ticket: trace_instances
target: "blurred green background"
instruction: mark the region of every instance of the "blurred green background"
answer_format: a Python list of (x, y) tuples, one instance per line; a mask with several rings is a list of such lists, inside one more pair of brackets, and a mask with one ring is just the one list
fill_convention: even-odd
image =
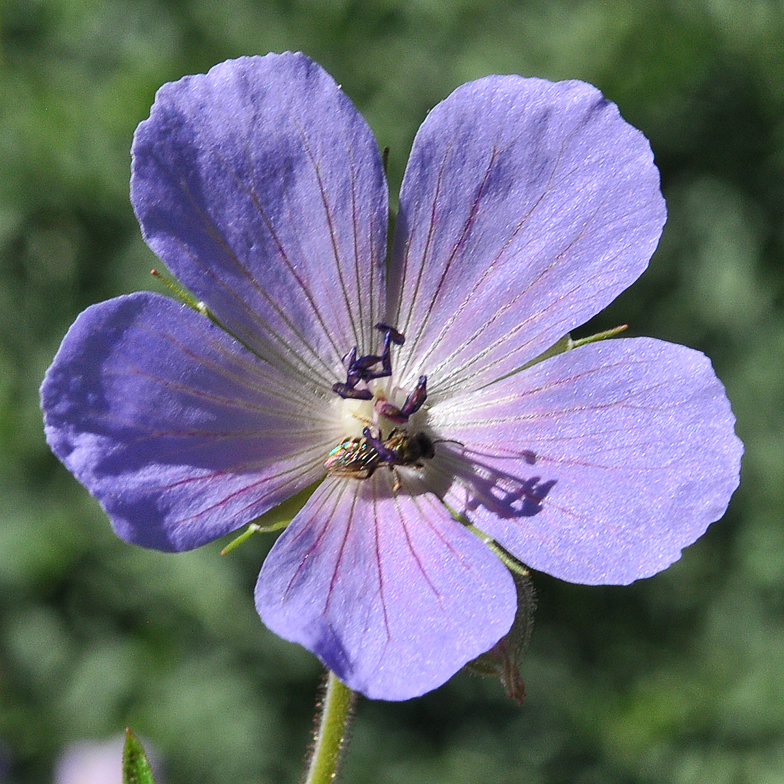
[(268, 541), (259, 537), (222, 559), (217, 544), (179, 557), (143, 551), (118, 541), (97, 505), (52, 457), (43, 439), (36, 389), (66, 329), (81, 309), (101, 299), (155, 285), (147, 274), (155, 259), (143, 243), (128, 200), (129, 149), (135, 125), (147, 116), (157, 86), (233, 56), (301, 49), (325, 66), (366, 116), (382, 146), (389, 146), (392, 188), (397, 188), (414, 133), (427, 110), (462, 82), (495, 72), (583, 79), (598, 85), (652, 141), (671, 215), (649, 272), (581, 334), (629, 322), (630, 332), (684, 343), (707, 352), (728, 389), (746, 448), (742, 485), (725, 516), (667, 572), (627, 588), (572, 586), (537, 574), (539, 609), (524, 673), (529, 695), (522, 708), (504, 698), (500, 683), (460, 674), (434, 694), (403, 704), (360, 702), (345, 782), (470, 784), (553, 783), (779, 784), (784, 781), (784, 447), (781, 416), (784, 386), (784, 15), (781, 0), (535, 0), (531, 2), (452, 0), (10, 0), (0, 18), (0, 764), (0, 780), (21, 784), (50, 783), (55, 757), (70, 740), (109, 737), (128, 724), (157, 746), (170, 784), (295, 782), (301, 766), (320, 669), (313, 656), (265, 631), (252, 608), (252, 587)]

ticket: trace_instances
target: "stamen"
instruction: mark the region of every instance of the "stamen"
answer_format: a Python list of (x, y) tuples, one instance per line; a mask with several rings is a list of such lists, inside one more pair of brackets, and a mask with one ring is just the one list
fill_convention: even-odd
[[(402, 345), (405, 337), (393, 327), (380, 323), (375, 325), (377, 329), (384, 332), (384, 342), (381, 355), (367, 355), (354, 360), (350, 363), (348, 371), (349, 380), (357, 375), (357, 381), (362, 380), (366, 381), (391, 376), (392, 372), (391, 364), (390, 343)], [(373, 366), (381, 362), (381, 370), (372, 370)]]
[(384, 323), (376, 323), (375, 328), (385, 333), (385, 337), (389, 336), (396, 345), (403, 345), (405, 341), (405, 336), (396, 329), (396, 328)]
[(347, 384), (338, 382), (332, 385), (332, 391), (339, 395), (342, 399), (352, 398), (350, 399), (368, 400), (372, 399), (373, 393), (368, 389), (362, 389), (358, 390)]
[[(375, 378), (382, 377), (382, 373), (371, 371), (372, 367), (382, 361), (385, 371), (387, 365), (390, 365), (388, 348), (385, 344), (384, 352), (381, 356), (375, 355), (367, 355), (354, 360), (349, 367), (348, 373), (349, 377), (356, 377), (357, 381), (364, 380), (369, 380)], [(388, 374), (391, 374), (391, 365)]]
[(357, 349), (355, 345), (348, 353), (343, 356), (341, 361), (345, 365), (350, 368), (356, 359)]
[(426, 384), (427, 379), (424, 375), (419, 377), (418, 383), (413, 392), (408, 395), (402, 407), (398, 408), (386, 400), (379, 400), (376, 407), (378, 413), (390, 420), (397, 423), (406, 423), (410, 417), (420, 409), (427, 399)]
[[(365, 355), (357, 358), (357, 346), (353, 347), (341, 360), (348, 365), (346, 383), (336, 383), (332, 388), (334, 392), (343, 398), (370, 399), (373, 395), (367, 390), (355, 390), (359, 383), (390, 376), (392, 375), (391, 356), (390, 352), (391, 344), (402, 345), (405, 339), (402, 333), (392, 326), (380, 322), (374, 326), (384, 333), (384, 343), (381, 355)], [(380, 363), (381, 369), (375, 369)]]

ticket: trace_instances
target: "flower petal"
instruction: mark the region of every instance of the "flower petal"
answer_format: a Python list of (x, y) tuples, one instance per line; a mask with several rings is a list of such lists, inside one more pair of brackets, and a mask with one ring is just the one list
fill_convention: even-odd
[(263, 565), (256, 590), (256, 606), (265, 624), (274, 632), (311, 650), (350, 687), (373, 699), (400, 700), (411, 698), (440, 686), (468, 661), (491, 647), (508, 631), (515, 614), (515, 589), (510, 573), (479, 539), (454, 520), (436, 497), (424, 491), (413, 471), (400, 471), (401, 493), (392, 491), (393, 474), (380, 468), (369, 480), (327, 478), (274, 546)]
[(461, 86), (430, 113), (418, 132), (403, 182), (390, 277), (387, 319), (407, 335), (396, 365), (404, 386), (410, 386), (420, 373), (427, 373), (431, 402), (452, 390), (475, 389), (522, 366), (601, 310), (643, 272), (657, 244), (665, 218), (665, 205), (659, 189), (659, 177), (647, 139), (619, 117), (618, 109), (590, 85), (576, 81), (556, 83), (513, 76), (492, 76)]
[(200, 314), (158, 294), (138, 293), (95, 305), (81, 314), (68, 332), (43, 383), (41, 392), (47, 439), (52, 450), (101, 503), (122, 539), (169, 552), (193, 548), (235, 529), (314, 482), (323, 472), (323, 456), (337, 438), (325, 420), (325, 402), (304, 395), (301, 389), (264, 364)]
[(341, 358), (354, 344), (367, 352), (376, 346), (378, 336), (371, 331), (381, 315), (387, 222), (387, 191), (379, 150), (367, 124), (331, 77), (304, 55), (288, 53), (223, 62), (204, 75), (189, 76), (160, 88), (148, 120), (140, 124), (134, 139), (131, 198), (147, 242), (185, 286), (204, 302), (227, 329), (266, 360), (316, 378), (329, 386), (342, 375)]
[(678, 559), (682, 549), (703, 534), (709, 524), (721, 517), (738, 482), (742, 445), (733, 432), (734, 419), (723, 388), (705, 356), (691, 349), (646, 338), (592, 343), (544, 361), (486, 389), (430, 410), (433, 428), (465, 444), (463, 455), (444, 462), (463, 479), (464, 489), (455, 484), (445, 498), (528, 566), (575, 583), (624, 584), (660, 571)]

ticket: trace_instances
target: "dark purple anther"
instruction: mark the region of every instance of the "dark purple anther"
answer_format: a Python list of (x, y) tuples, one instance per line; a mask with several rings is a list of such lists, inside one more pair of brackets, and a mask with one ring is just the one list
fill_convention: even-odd
[(404, 423), (408, 421), (409, 417), (418, 411), (427, 399), (426, 382), (426, 376), (419, 376), (417, 385), (414, 391), (408, 395), (402, 407), (398, 408), (387, 401), (379, 402), (377, 409), (379, 414), (396, 423)]
[(334, 383), (331, 390), (344, 399), (351, 398), (351, 399), (370, 400), (373, 396), (372, 392), (367, 389), (356, 390), (352, 385), (341, 383)]
[(403, 345), (405, 341), (405, 336), (396, 329), (396, 328), (384, 323), (376, 323), (375, 328), (385, 333), (385, 337), (389, 337), (396, 345)]
[[(348, 384), (354, 376), (358, 376), (358, 380), (369, 380), (391, 376), (392, 372), (391, 364), (390, 347), (391, 341), (399, 345), (403, 343), (404, 337), (394, 328), (384, 324), (377, 324), (375, 328), (384, 331), (384, 342), (381, 355), (368, 355), (354, 360), (349, 366), (348, 373), (349, 377)], [(371, 369), (380, 362), (382, 370), (373, 370)]]
[[(401, 346), (405, 339), (402, 333), (390, 325), (380, 323), (375, 325), (376, 329), (384, 332), (384, 343), (381, 355), (367, 355), (357, 358), (357, 347), (353, 347), (343, 358), (343, 362), (348, 365), (346, 382), (333, 385), (332, 390), (343, 398), (366, 399), (372, 399), (372, 393), (368, 390), (355, 390), (358, 382), (392, 376), (390, 349), (391, 342)], [(381, 370), (373, 370), (379, 363), (381, 364)]]
[(353, 363), (355, 362), (357, 353), (357, 348), (355, 345), (349, 352), (342, 357), (343, 364), (350, 368)]
[(356, 376), (358, 380), (366, 380), (379, 377), (371, 372), (371, 368), (379, 362), (383, 362), (384, 357), (376, 355), (366, 355), (357, 359), (353, 360), (349, 366), (348, 372), (349, 376)]
[(332, 390), (343, 398), (366, 399), (372, 399), (371, 390), (355, 390), (359, 382), (374, 376), (367, 371), (380, 361), (381, 357), (374, 355), (368, 355), (358, 358), (356, 345), (342, 359), (348, 366), (346, 383), (337, 383), (333, 385)]
[(417, 412), (422, 406), (427, 398), (427, 393), (426, 389), (427, 379), (425, 375), (419, 377), (418, 382), (413, 392), (408, 395), (401, 409), (401, 414), (407, 417)]

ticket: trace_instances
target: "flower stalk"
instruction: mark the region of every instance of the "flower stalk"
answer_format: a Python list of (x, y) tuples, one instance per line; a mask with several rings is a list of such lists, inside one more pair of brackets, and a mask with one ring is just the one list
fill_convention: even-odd
[(320, 705), (312, 752), (303, 784), (328, 784), (337, 780), (348, 744), (356, 699), (356, 693), (340, 681), (332, 671), (328, 670), (324, 697)]

